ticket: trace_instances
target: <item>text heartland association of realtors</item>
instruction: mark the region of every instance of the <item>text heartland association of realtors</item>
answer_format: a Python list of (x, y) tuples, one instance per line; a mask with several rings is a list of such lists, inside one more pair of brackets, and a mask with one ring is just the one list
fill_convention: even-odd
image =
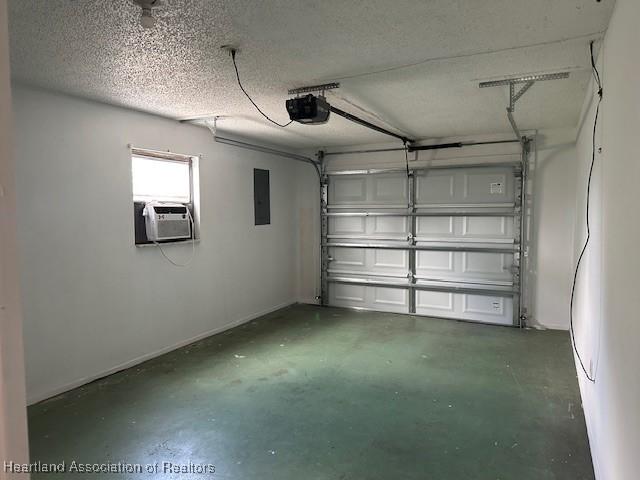
[(4, 472), (15, 473), (43, 473), (47, 472), (54, 473), (144, 473), (185, 474), (211, 474), (215, 473), (215, 466), (211, 464), (202, 464), (190, 462), (183, 464), (168, 462), (161, 462), (146, 464), (128, 463), (124, 462), (90, 463), (82, 463), (75, 460), (67, 464), (67, 462), (53, 463), (44, 463), (39, 461), (31, 463), (16, 463), (12, 461), (4, 461)]

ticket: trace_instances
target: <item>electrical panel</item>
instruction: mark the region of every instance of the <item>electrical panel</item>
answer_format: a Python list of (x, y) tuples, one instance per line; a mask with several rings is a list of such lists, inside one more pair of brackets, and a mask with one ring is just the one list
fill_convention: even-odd
[(255, 225), (266, 225), (270, 224), (270, 193), (269, 170), (259, 169), (254, 169), (254, 213)]

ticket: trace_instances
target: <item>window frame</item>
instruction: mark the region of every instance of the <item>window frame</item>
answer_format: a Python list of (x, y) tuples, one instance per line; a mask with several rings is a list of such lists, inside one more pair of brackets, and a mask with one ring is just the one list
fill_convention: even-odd
[[(200, 241), (200, 199), (199, 176), (199, 162), (203, 155), (195, 155), (179, 154), (168, 151), (161, 151), (135, 147), (130, 145), (130, 155), (129, 155), (131, 178), (131, 195), (130, 199), (134, 207), (134, 227), (139, 220), (136, 213), (136, 204), (146, 203), (152, 200), (136, 200), (133, 191), (133, 157), (140, 157), (147, 158), (151, 160), (185, 163), (189, 164), (189, 202), (183, 202), (164, 200), (157, 200), (172, 203), (180, 203), (185, 205), (190, 209), (193, 219), (193, 241)], [(146, 232), (143, 239), (139, 238), (134, 229), (134, 242), (137, 247), (154, 246), (155, 244), (146, 238)], [(192, 238), (179, 240), (171, 240), (160, 242), (169, 244), (174, 243), (178, 244), (192, 241)]]

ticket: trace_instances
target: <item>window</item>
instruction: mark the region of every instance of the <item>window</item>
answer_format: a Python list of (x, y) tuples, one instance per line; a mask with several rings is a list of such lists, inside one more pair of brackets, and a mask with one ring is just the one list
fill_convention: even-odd
[(192, 198), (191, 185), (191, 160), (180, 161), (132, 155), (133, 200), (142, 202), (157, 201), (184, 203), (190, 203)]
[(193, 221), (193, 232), (195, 240), (199, 238), (198, 171), (198, 157), (136, 148), (131, 148), (132, 187), (134, 211), (135, 245), (154, 243), (147, 238), (145, 219), (143, 215), (145, 204), (151, 201), (183, 204), (190, 210)]

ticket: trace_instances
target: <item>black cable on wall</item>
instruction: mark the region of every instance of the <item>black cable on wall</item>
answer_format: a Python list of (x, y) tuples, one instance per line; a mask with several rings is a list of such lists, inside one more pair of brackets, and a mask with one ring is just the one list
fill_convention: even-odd
[(572, 345), (581, 367), (586, 377), (590, 382), (595, 383), (595, 376), (590, 375), (585, 366), (582, 358), (576, 344), (573, 311), (576, 284), (582, 260), (589, 243), (591, 234), (590, 229), (590, 196), (592, 176), (595, 162), (596, 150), (596, 135), (599, 116), (599, 111), (603, 96), (603, 90), (600, 76), (595, 63), (593, 48), (594, 41), (590, 41), (590, 46), (591, 66), (594, 79), (597, 86), (598, 101), (597, 101), (594, 121), (592, 135), (592, 153), (586, 189), (586, 227), (587, 235), (576, 264), (571, 291), (570, 310), (570, 329)]

